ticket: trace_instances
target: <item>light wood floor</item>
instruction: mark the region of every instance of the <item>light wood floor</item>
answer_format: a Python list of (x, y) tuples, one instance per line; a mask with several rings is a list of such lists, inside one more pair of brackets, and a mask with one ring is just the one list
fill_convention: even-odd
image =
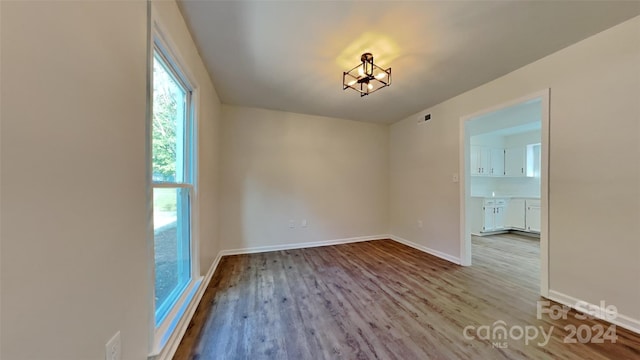
[[(563, 340), (567, 333), (563, 328), (568, 325), (607, 324), (593, 320), (577, 321), (570, 312), (568, 320), (552, 320), (547, 316), (536, 319), (536, 303), (538, 297), (538, 242), (525, 237), (509, 235), (473, 238), (473, 267), (461, 267), (390, 240), (382, 240), (334, 246), (223, 257), (176, 353), (175, 359), (517, 359), (640, 359), (640, 337), (617, 327), (617, 344), (565, 344)], [(553, 326), (552, 338), (546, 346), (525, 345), (523, 340), (508, 340), (507, 348), (493, 347), (490, 340), (464, 339), (463, 330), (466, 326), (492, 325), (498, 319), (510, 326), (540, 325), (547, 331)]]

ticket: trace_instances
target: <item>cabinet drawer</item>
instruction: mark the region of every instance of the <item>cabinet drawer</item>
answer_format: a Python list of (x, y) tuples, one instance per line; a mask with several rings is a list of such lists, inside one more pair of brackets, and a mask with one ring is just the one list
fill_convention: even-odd
[(483, 203), (485, 207), (486, 206), (505, 206), (507, 202), (507, 200), (505, 199), (495, 199), (491, 198), (493, 199), (485, 199)]

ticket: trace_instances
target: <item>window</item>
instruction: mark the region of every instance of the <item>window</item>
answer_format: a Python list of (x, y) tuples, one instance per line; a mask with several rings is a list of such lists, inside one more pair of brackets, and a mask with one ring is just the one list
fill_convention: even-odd
[(158, 327), (174, 307), (192, 281), (192, 247), (191, 233), (192, 221), (191, 200), (194, 195), (194, 175), (192, 119), (192, 90), (179, 71), (157, 46), (153, 55), (153, 105), (151, 138), (152, 156), (153, 210), (154, 234), (155, 290), (155, 323)]
[(533, 177), (540, 178), (541, 174), (541, 143), (531, 144), (526, 145), (526, 173), (527, 177)]

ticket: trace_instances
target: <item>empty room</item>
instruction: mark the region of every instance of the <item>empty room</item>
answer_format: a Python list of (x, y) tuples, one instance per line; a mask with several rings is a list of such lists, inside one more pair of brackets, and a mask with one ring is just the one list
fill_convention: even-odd
[(640, 359), (640, 1), (239, 1), (161, 0), (35, 1), (0, 0), (0, 360), (393, 359)]

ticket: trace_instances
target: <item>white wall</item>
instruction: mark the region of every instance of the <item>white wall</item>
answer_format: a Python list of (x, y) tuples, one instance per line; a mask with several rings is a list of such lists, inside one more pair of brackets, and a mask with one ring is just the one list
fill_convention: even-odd
[[(52, 359), (76, 360), (104, 359), (106, 342), (116, 331), (121, 330), (123, 359), (145, 359), (148, 353), (151, 316), (147, 218), (148, 214), (145, 145), (147, 2), (1, 2), (2, 79), (1, 84), (2, 155), (1, 262), (1, 359)], [(174, 2), (154, 5), (154, 15), (160, 16), (176, 46), (198, 81), (201, 95), (199, 153), (202, 166), (198, 177), (200, 202), (201, 268), (207, 269), (218, 251), (217, 206), (219, 139), (219, 101)]]
[[(383, 234), (388, 234), (388, 126), (339, 119), (223, 105), (222, 186), (221, 238), (224, 249), (230, 249), (311, 242)], [(295, 220), (295, 229), (289, 229), (289, 220)], [(306, 229), (300, 226), (303, 219), (309, 221)]]
[(145, 134), (146, 82), (146, 2), (6, 2), (2, 1), (2, 79), (1, 83), (2, 151), (2, 255), (1, 283), (2, 305), (2, 360), (51, 359), (70, 360), (105, 359), (105, 342), (117, 331), (121, 330), (124, 359), (144, 359), (148, 350), (149, 284), (147, 280), (147, 231)]
[[(425, 126), (415, 124), (415, 114), (391, 126), (390, 185), (391, 233), (454, 256), (460, 253), (459, 185), (451, 182), (451, 175), (459, 171), (460, 117), (545, 89), (551, 88), (550, 138), (550, 289), (596, 304), (601, 300), (617, 306), (621, 313), (640, 320), (640, 243), (637, 235), (640, 231), (640, 107), (638, 100), (640, 89), (640, 16), (628, 21), (524, 67), (496, 80), (421, 112), (430, 112), (433, 120)], [(415, 218), (425, 218), (425, 228), (417, 229)]]
[(501, 135), (489, 133), (487, 134), (472, 136), (470, 139), (470, 145), (475, 146), (482, 146), (495, 147), (500, 148), (504, 146), (505, 137)]
[(524, 146), (532, 144), (537, 144), (541, 143), (541, 130), (534, 130), (532, 131), (526, 132), (518, 134), (511, 135), (509, 136), (505, 136), (504, 141), (504, 147), (511, 147)]
[(479, 197), (491, 197), (496, 195), (499, 196), (503, 196), (507, 194), (496, 193), (496, 188), (497, 178), (485, 176), (474, 176), (470, 178), (470, 196)]
[(491, 191), (495, 192), (496, 196), (528, 197), (535, 198), (541, 198), (541, 181), (540, 177), (505, 177), (503, 178), (495, 178), (492, 185), (493, 187)]
[(467, 130), (470, 136), (474, 137), (489, 133), (496, 132), (506, 129), (525, 131), (538, 124), (538, 129), (541, 119), (540, 115), (541, 107), (541, 101), (538, 99), (528, 101), (475, 117), (467, 122)]

